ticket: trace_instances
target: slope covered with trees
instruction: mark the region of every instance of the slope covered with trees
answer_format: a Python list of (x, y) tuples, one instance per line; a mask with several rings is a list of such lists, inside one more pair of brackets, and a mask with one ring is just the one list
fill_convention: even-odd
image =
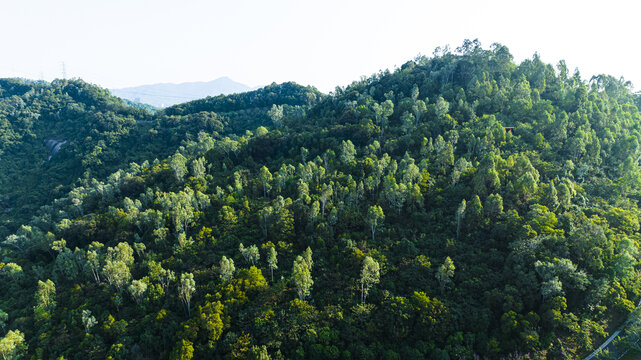
[[(432, 57), (420, 57), (393, 71), (383, 71), (325, 96), (297, 86), (286, 92), (300, 102), (270, 101), (270, 86), (261, 94), (210, 98), (162, 110), (147, 127), (180, 146), (161, 160), (129, 165), (102, 179), (83, 183), (45, 208), (3, 241), (0, 268), (0, 324), (5, 333), (0, 351), (46, 358), (85, 359), (119, 358), (364, 359), (569, 359), (584, 356), (624, 320), (640, 297), (639, 268), (640, 117), (637, 97), (623, 80), (604, 75), (585, 80), (559, 63), (556, 67), (542, 62), (537, 55), (516, 65), (506, 47), (498, 44), (484, 50), (477, 41), (467, 41), (457, 50), (437, 49)], [(220, 129), (198, 119), (224, 117), (230, 121)]]
[(188, 108), (179, 115), (154, 114), (111, 96), (107, 91), (79, 80), (57, 80), (51, 83), (26, 81), (14, 79), (1, 79), (0, 84), (0, 183), (0, 237), (4, 238), (32, 217), (38, 208), (69, 192), (73, 184), (87, 186), (95, 179), (102, 179), (132, 162), (142, 163), (171, 155), (184, 142), (205, 134), (216, 139), (239, 134), (263, 124), (271, 105), (285, 105), (287, 113), (296, 112), (303, 114), (310, 98), (320, 98), (320, 94), (314, 89), (292, 84), (273, 85), (242, 95), (270, 99), (259, 104), (243, 104), (230, 108), (215, 107), (206, 111), (196, 109), (189, 103), (181, 105)]

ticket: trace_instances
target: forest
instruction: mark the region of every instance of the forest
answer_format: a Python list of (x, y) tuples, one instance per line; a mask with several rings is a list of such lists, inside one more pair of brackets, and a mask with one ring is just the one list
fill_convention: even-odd
[[(153, 112), (111, 96), (108, 91), (77, 79), (48, 82), (0, 78), (0, 353), (3, 359), (515, 359), (583, 359), (625, 322), (638, 317), (636, 305), (641, 299), (639, 201), (641, 197), (641, 97), (626, 80), (603, 74), (586, 79), (563, 63), (545, 64), (537, 54), (517, 64), (506, 46), (467, 40), (457, 49), (437, 48), (431, 56), (419, 56), (394, 69), (381, 71), (327, 94), (293, 83), (273, 84), (252, 92), (204, 98)], [(631, 326), (618, 346), (639, 350), (640, 326)], [(44, 144), (50, 139), (62, 144), (56, 154)], [(596, 358), (613, 358), (606, 350)]]

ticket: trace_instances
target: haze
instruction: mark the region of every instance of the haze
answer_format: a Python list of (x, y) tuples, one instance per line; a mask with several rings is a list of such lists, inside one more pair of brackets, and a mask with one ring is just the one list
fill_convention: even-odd
[(584, 80), (594, 74), (605, 73), (641, 84), (641, 69), (636, 61), (639, 51), (636, 46), (638, 4), (624, 1), (566, 1), (515, 2), (511, 1), (317, 1), (147, 1), (27, 0), (4, 2), (0, 7), (0, 29), (3, 35), (0, 62), (0, 77), (20, 77), (49, 80), (62, 77), (64, 62), (67, 77), (78, 77), (107, 88), (115, 88), (165, 82), (207, 81), (224, 76), (253, 87), (274, 82), (294, 81), (304, 85), (313, 85), (325, 92), (381, 70), (401, 65), (420, 53), (430, 55), (435, 47), (449, 44), (455, 49), (465, 39), (479, 39), (486, 48), (496, 41), (506, 45), (519, 61), (538, 52), (545, 62), (556, 64), (561, 59), (565, 59), (570, 69), (578, 66)]

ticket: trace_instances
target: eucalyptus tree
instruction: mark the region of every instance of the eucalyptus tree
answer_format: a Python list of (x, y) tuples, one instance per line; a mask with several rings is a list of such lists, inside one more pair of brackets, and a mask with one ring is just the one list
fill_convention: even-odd
[(232, 279), (235, 271), (235, 267), (233, 259), (229, 259), (225, 256), (223, 256), (220, 262), (220, 268), (219, 270), (221, 279), (226, 282)]
[(378, 262), (377, 262), (369, 256), (366, 256), (363, 262), (363, 267), (361, 271), (360, 284), (361, 282), (361, 303), (365, 303), (366, 297), (372, 285), (377, 284), (380, 280), (380, 267)]
[(194, 279), (193, 273), (182, 273), (180, 279), (180, 284), (178, 289), (179, 295), (181, 299), (187, 307), (189, 317), (190, 315), (190, 307), (191, 299), (196, 290), (196, 285)]
[(294, 262), (292, 272), (292, 280), (296, 289), (299, 299), (303, 300), (310, 295), (310, 290), (314, 282), (312, 278), (311, 272), (311, 268), (302, 256), (297, 256)]
[(372, 237), (372, 241), (376, 240), (375, 239), (375, 234), (376, 228), (380, 222), (384, 220), (385, 216), (381, 207), (377, 205), (374, 205), (369, 208), (366, 219), (369, 226), (370, 226)]
[(273, 281), (273, 271), (278, 268), (277, 263), (278, 262), (277, 257), (277, 253), (274, 246), (270, 247), (269, 248), (267, 258), (268, 266), (270, 270), (272, 283)]

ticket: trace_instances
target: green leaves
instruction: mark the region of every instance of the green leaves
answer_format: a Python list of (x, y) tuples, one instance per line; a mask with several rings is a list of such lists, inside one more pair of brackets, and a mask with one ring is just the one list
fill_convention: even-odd
[(180, 279), (180, 283), (178, 288), (178, 292), (181, 299), (187, 306), (188, 313), (190, 316), (190, 309), (191, 299), (196, 290), (196, 285), (194, 279), (193, 273), (182, 273)]

